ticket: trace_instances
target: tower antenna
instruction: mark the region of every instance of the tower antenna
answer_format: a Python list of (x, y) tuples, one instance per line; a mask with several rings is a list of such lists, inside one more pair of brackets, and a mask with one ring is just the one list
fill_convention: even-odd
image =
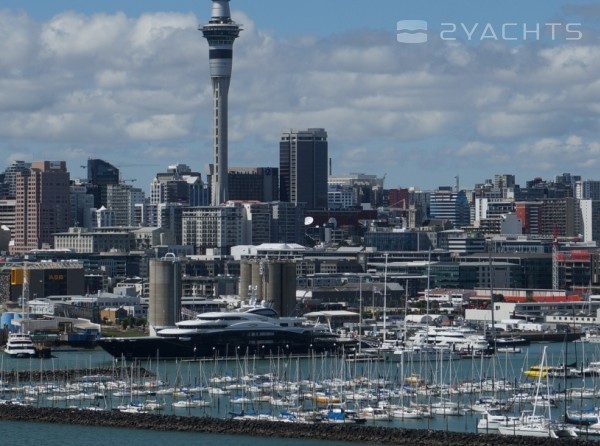
[(199, 26), (199, 30), (203, 32), (203, 37), (207, 39), (209, 46), (209, 56), (210, 70), (213, 92), (213, 149), (214, 169), (211, 184), (212, 188), (211, 205), (216, 206), (228, 200), (228, 94), (232, 70), (233, 50), (233, 43), (243, 28), (231, 19), (229, 0), (212, 0), (212, 13), (209, 23)]

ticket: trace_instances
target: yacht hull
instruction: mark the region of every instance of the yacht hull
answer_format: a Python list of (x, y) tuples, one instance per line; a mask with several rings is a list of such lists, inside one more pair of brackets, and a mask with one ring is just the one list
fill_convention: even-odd
[(254, 355), (261, 357), (274, 355), (303, 354), (330, 352), (334, 353), (353, 352), (357, 344), (351, 339), (341, 338), (329, 333), (314, 333), (309, 330), (297, 331), (271, 328), (262, 330), (218, 330), (197, 334), (177, 336), (159, 336), (131, 338), (102, 338), (97, 342), (101, 347), (114, 357), (135, 358), (149, 358), (153, 357), (168, 358), (206, 358)]

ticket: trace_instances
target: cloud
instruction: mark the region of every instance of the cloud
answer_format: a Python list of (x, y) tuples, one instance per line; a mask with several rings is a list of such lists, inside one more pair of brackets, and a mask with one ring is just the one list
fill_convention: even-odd
[(587, 141), (577, 135), (569, 135), (564, 138), (544, 138), (525, 143), (520, 144), (515, 154), (527, 167), (532, 168), (539, 166), (544, 170), (549, 170), (554, 169), (564, 171), (564, 166), (570, 166), (574, 169), (584, 169), (597, 170), (600, 166), (600, 141)]
[(457, 156), (469, 157), (473, 156), (486, 155), (494, 151), (494, 147), (492, 145), (479, 142), (469, 142), (460, 148), (455, 152)]
[(144, 120), (127, 124), (126, 131), (130, 139), (147, 140), (161, 140), (173, 138), (179, 138), (189, 134), (188, 127), (189, 123), (184, 121), (189, 121), (180, 116), (172, 115), (156, 115)]
[[(479, 182), (499, 171), (519, 173), (533, 177), (557, 168), (593, 178), (598, 166), (600, 147), (596, 137), (600, 128), (600, 46), (593, 30), (587, 29), (584, 41), (529, 42), (514, 44), (431, 40), (425, 45), (399, 45), (394, 30), (354, 30), (330, 36), (304, 35), (297, 38), (282, 38), (257, 26), (249, 15), (234, 10), (234, 18), (245, 26), (234, 46), (233, 74), (230, 90), (230, 165), (277, 165), (279, 133), (288, 128), (324, 127), (329, 135), (329, 145), (336, 172), (347, 169), (382, 175), (387, 172), (390, 183), (435, 188), (439, 177), (450, 178), (460, 172), (462, 184)], [(208, 68), (208, 48), (196, 26), (201, 20), (189, 13), (147, 13), (133, 19), (123, 13), (83, 15), (67, 11), (41, 23), (25, 14), (4, 10), (0, 12), (0, 150), (7, 161), (14, 152), (22, 159), (61, 155), (76, 167), (92, 154), (115, 164), (131, 165), (129, 153), (142, 153), (164, 167), (179, 161), (201, 171), (211, 161), (212, 92)], [(155, 172), (140, 169), (138, 186), (147, 185)]]

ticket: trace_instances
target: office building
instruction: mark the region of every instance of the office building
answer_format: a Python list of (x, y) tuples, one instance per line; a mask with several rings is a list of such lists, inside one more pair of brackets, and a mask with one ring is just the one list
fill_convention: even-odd
[(205, 186), (201, 178), (201, 174), (197, 172), (193, 172), (190, 167), (184, 164), (169, 165), (165, 173), (157, 173), (151, 184), (150, 200), (150, 204), (173, 203), (189, 206), (197, 206), (208, 205), (208, 201), (206, 194)]
[(183, 210), (182, 221), (182, 244), (193, 246), (195, 253), (203, 255), (211, 253), (218, 256), (224, 255), (228, 255), (231, 247), (241, 244), (242, 240), (242, 211), (240, 206), (215, 206), (193, 207), (187, 208)]
[(67, 230), (71, 221), (70, 194), (70, 178), (64, 161), (38, 161), (32, 163), (30, 169), (17, 172), (16, 181), (15, 228), (13, 239), (14, 243), (10, 249), (10, 253), (24, 253), (34, 249), (51, 248), (54, 242), (53, 234)]
[(125, 184), (106, 185), (106, 208), (110, 210), (114, 211), (116, 226), (135, 226), (136, 222), (136, 212), (135, 214), (136, 205), (144, 202), (145, 198), (142, 190)]
[(469, 225), (470, 221), (470, 209), (464, 189), (457, 192), (453, 191), (451, 187), (441, 187), (436, 191), (431, 192), (429, 206), (429, 216), (433, 219), (446, 220), (450, 222), (457, 228)]
[(281, 201), (295, 203), (304, 203), (307, 210), (316, 209), (326, 209), (328, 197), (328, 149), (327, 134), (323, 128), (309, 128), (308, 130), (283, 132), (281, 136), (280, 147), (280, 195)]
[(88, 159), (87, 166), (87, 180), (89, 184), (90, 192), (94, 197), (94, 207), (99, 208), (107, 205), (107, 199), (106, 197), (108, 185), (118, 185), (120, 181), (120, 174), (119, 169), (104, 160), (98, 159)]
[(229, 200), (252, 201), (266, 202), (279, 201), (279, 169), (271, 167), (231, 167), (228, 172), (229, 192)]

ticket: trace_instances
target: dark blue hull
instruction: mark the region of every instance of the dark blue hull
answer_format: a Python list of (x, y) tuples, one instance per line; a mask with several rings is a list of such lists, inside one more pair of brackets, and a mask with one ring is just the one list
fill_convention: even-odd
[(207, 333), (170, 337), (164, 336), (129, 338), (101, 338), (97, 342), (101, 347), (114, 357), (118, 358), (123, 357), (128, 359), (139, 358), (201, 358), (230, 357), (252, 355), (263, 357), (274, 355), (294, 355), (329, 352), (334, 353), (352, 353), (356, 347), (356, 342), (350, 339), (340, 339), (336, 335), (328, 333), (316, 333), (309, 331), (258, 330), (254, 331), (243, 330), (228, 330), (226, 331), (214, 331)]

